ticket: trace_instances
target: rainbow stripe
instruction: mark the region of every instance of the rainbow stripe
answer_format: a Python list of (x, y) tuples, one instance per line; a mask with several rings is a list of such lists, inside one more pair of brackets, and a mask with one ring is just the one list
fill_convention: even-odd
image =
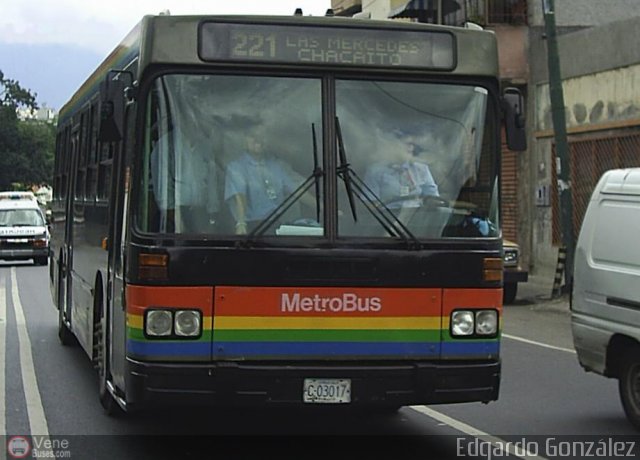
[[(223, 359), (482, 359), (497, 358), (499, 351), (499, 339), (477, 340), (453, 339), (448, 332), (449, 315), (440, 313), (444, 310), (465, 306), (464, 298), (441, 289), (246, 288), (240, 287), (194, 288), (130, 287), (127, 321), (127, 349), (131, 357), (145, 360), (196, 361), (200, 362)], [(167, 340), (146, 338), (143, 332), (143, 314), (148, 306), (171, 308), (200, 308), (204, 315), (202, 336), (196, 340)], [(477, 292), (466, 296), (478, 305)], [(355, 299), (379, 299), (356, 303)]]
[(441, 317), (292, 317), (222, 316), (215, 319), (214, 340), (218, 356), (227, 358), (248, 357), (265, 358), (274, 357), (325, 356), (351, 358), (362, 356), (372, 357), (407, 356), (436, 356), (439, 351)]

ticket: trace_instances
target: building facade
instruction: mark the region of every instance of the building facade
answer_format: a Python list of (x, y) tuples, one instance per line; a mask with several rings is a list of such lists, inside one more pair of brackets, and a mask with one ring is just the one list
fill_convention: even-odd
[[(474, 22), (496, 33), (500, 59), (500, 73), (503, 86), (517, 86), (526, 97), (529, 146), (527, 152), (511, 152), (505, 149), (502, 162), (503, 236), (520, 244), (522, 261), (531, 270), (556, 265), (561, 236), (556, 180), (555, 142), (551, 121), (546, 46), (542, 0), (332, 0), (332, 6), (337, 15), (351, 15), (362, 13), (373, 19), (392, 18), (463, 26), (465, 21)], [(588, 197), (603, 168), (640, 165), (640, 142), (635, 130), (640, 129), (640, 93), (633, 91), (640, 78), (639, 18), (628, 18), (637, 14), (637, 0), (555, 0), (555, 14), (559, 40), (560, 56), (573, 174), (574, 229), (577, 236)]]
[[(558, 37), (570, 162), (574, 237), (577, 238), (589, 198), (601, 174), (608, 169), (640, 166), (640, 49), (637, 45), (640, 41), (640, 17), (633, 17), (633, 9), (628, 9), (628, 18), (570, 32)], [(560, 214), (556, 181), (557, 177), (554, 133), (552, 125), (545, 43), (540, 33), (531, 43), (530, 56), (531, 70), (530, 126), (532, 130), (528, 160), (534, 198), (532, 211), (531, 254), (533, 262), (539, 264), (555, 264), (561, 239)]]

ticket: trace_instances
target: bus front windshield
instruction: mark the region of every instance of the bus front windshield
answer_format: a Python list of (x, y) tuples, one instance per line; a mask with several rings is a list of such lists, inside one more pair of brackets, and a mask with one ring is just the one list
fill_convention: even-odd
[[(347, 187), (339, 188), (339, 206), (349, 218), (341, 219), (340, 234), (347, 236), (375, 235), (380, 232), (378, 223), (384, 215), (389, 216), (387, 233), (394, 235), (399, 227), (406, 228), (406, 233), (417, 238), (474, 237), (492, 237), (498, 235), (498, 182), (494, 135), (495, 125), (489, 122), (495, 117), (489, 116), (488, 91), (482, 87), (461, 85), (347, 80), (336, 82), (336, 103), (344, 153), (354, 171), (362, 180), (359, 196), (365, 197), (352, 206)], [(356, 218), (346, 209), (356, 207)]]
[[(335, 210), (338, 238), (399, 238), (402, 227), (414, 238), (483, 237), (498, 236), (497, 174), (494, 133), (487, 91), (481, 87), (427, 83), (339, 80), (329, 81), (335, 91), (335, 130), (323, 125), (323, 95), (321, 78), (175, 74), (156, 77), (146, 100), (142, 168), (136, 223), (142, 232), (193, 235), (203, 237), (297, 237), (321, 238), (327, 235), (324, 220), (325, 210)], [(337, 179), (337, 195), (325, 195), (324, 183)], [(327, 131), (337, 133), (330, 147), (322, 144)], [(327, 161), (326, 152), (336, 154), (336, 162)], [(337, 170), (329, 171), (326, 166), (337, 163)]]

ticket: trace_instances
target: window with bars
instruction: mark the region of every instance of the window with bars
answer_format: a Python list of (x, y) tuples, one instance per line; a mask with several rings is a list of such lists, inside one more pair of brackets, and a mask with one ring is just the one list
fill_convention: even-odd
[[(592, 193), (598, 181), (604, 172), (611, 169), (636, 167), (640, 167), (640, 129), (633, 132), (615, 133), (607, 135), (592, 136), (569, 139), (569, 146), (572, 192), (572, 217), (574, 237), (576, 240)], [(552, 186), (553, 223), (552, 222), (553, 245), (560, 245), (562, 241), (562, 235), (559, 194), (556, 186)], [(553, 157), (552, 166), (552, 184), (557, 184), (556, 159), (556, 147), (554, 142), (552, 152)]]

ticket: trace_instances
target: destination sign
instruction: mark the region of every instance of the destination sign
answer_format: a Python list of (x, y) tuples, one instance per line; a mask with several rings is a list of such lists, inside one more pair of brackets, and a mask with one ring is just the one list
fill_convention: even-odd
[(280, 25), (220, 23), (207, 22), (201, 25), (199, 40), (199, 51), (201, 59), (208, 61), (242, 61), (305, 64), (334, 64), (350, 66), (395, 67), (447, 70), (451, 70), (455, 67), (454, 36), (447, 32), (361, 28), (327, 27), (308, 27)]

